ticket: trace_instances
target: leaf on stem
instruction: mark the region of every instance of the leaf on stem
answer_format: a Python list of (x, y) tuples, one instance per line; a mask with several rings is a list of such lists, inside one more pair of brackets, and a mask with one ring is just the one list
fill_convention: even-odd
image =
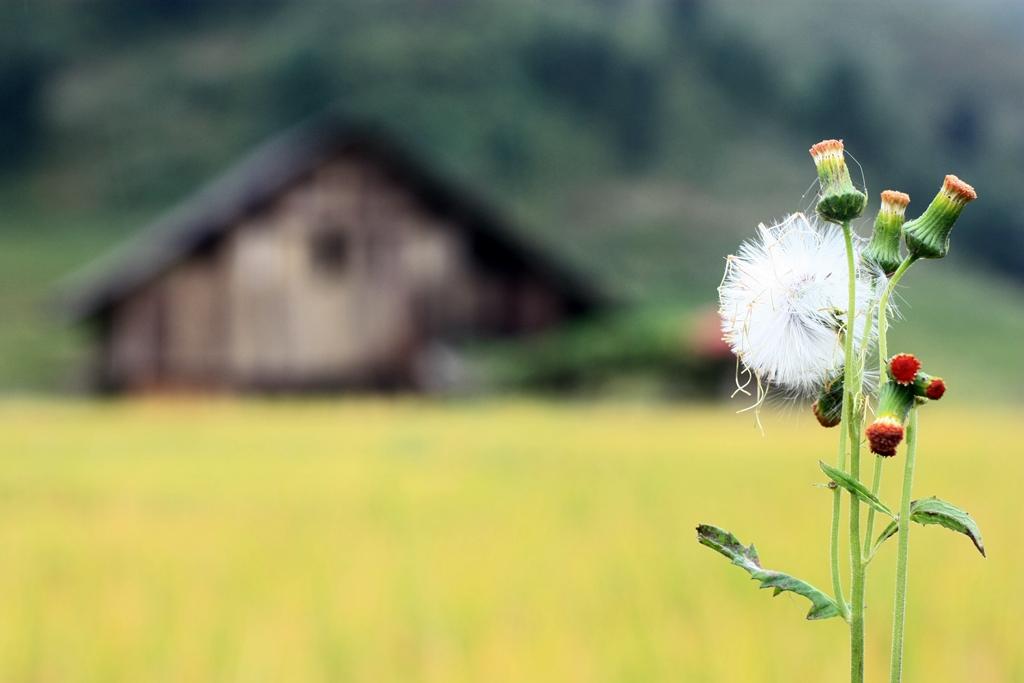
[(834, 600), (825, 593), (805, 582), (784, 573), (762, 568), (757, 552), (753, 544), (745, 548), (734, 535), (715, 526), (702, 524), (697, 527), (698, 542), (729, 558), (733, 563), (746, 571), (755, 579), (761, 582), (761, 588), (774, 588), (773, 596), (787, 590), (803, 596), (811, 601), (812, 607), (807, 615), (807, 620), (819, 620), (841, 615), (840, 609)]
[[(980, 530), (977, 524), (968, 513), (936, 497), (932, 497), (911, 502), (910, 520), (923, 525), (939, 525), (965, 535), (969, 537), (982, 556), (987, 556)], [(898, 521), (893, 520), (882, 532), (875, 544), (876, 548), (886, 540), (898, 532)]]
[(819, 460), (820, 467), (829, 478), (839, 486), (854, 494), (860, 500), (876, 510), (894, 519), (896, 516), (886, 505), (863, 484), (849, 475)]

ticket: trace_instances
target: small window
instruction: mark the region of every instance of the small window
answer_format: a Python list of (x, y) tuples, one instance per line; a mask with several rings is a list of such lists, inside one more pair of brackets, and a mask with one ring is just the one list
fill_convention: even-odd
[(310, 255), (312, 264), (317, 271), (334, 275), (343, 273), (347, 267), (349, 255), (349, 242), (348, 237), (345, 233), (336, 231), (314, 233), (310, 241)]

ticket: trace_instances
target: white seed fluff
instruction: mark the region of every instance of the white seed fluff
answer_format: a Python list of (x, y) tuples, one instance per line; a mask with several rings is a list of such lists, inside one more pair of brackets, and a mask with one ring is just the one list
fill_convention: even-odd
[[(759, 387), (777, 386), (804, 395), (815, 394), (825, 379), (843, 366), (843, 334), (847, 321), (848, 295), (848, 268), (844, 236), (841, 227), (796, 212), (774, 226), (759, 225), (756, 238), (742, 244), (737, 255), (728, 257), (725, 275), (719, 290), (723, 337), (748, 371), (757, 379)], [(861, 265), (857, 254), (855, 333), (854, 338), (858, 350), (866, 313), (876, 299), (878, 276)], [(855, 249), (859, 251), (862, 242), (856, 238)]]

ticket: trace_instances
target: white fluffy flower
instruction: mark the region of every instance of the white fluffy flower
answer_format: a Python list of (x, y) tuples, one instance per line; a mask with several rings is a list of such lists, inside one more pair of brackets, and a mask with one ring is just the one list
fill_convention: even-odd
[[(848, 269), (844, 237), (840, 227), (797, 213), (772, 226), (758, 225), (758, 237), (741, 245), (738, 256), (729, 256), (725, 275), (719, 290), (723, 337), (747, 369), (765, 386), (781, 386), (801, 394), (810, 394), (818, 390), (827, 377), (843, 366), (843, 333), (847, 320), (848, 292)], [(859, 343), (866, 314), (875, 301), (879, 284), (884, 285), (884, 277), (866, 270), (858, 259), (854, 339)]]

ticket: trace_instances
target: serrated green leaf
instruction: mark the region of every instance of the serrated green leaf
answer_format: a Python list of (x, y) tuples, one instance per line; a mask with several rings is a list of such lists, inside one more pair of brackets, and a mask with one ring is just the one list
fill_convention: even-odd
[[(915, 522), (924, 525), (939, 525), (965, 535), (969, 537), (982, 556), (987, 556), (980, 530), (973, 518), (966, 512), (936, 497), (931, 497), (924, 499), (912, 501), (910, 519)], [(876, 547), (898, 532), (898, 521), (893, 521), (883, 531), (876, 542)]]
[(714, 526), (701, 524), (697, 528), (698, 541), (730, 559), (732, 563), (742, 568), (761, 583), (761, 588), (773, 588), (773, 596), (785, 591), (793, 592), (810, 600), (813, 605), (807, 615), (807, 619), (812, 620), (824, 619), (841, 615), (841, 611), (835, 601), (825, 593), (805, 582), (784, 573), (762, 568), (757, 552), (753, 545), (746, 547), (731, 533)]
[(829, 478), (839, 486), (856, 495), (860, 500), (876, 510), (894, 519), (896, 516), (879, 498), (860, 482), (849, 475), (819, 460), (820, 467)]
[(969, 537), (982, 556), (987, 556), (980, 530), (973, 518), (966, 512), (936, 497), (931, 497), (912, 502), (911, 509), (911, 520), (924, 525), (939, 525), (965, 535)]

